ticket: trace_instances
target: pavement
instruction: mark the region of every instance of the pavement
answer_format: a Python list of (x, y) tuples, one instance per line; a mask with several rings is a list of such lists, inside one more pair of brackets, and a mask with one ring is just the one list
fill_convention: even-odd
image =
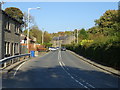
[(21, 64), (20, 66), (11, 71), (7, 77), (3, 76), (2, 81), (2, 87), (5, 88), (84, 88), (88, 89), (93, 88), (119, 88), (120, 78), (115, 75), (105, 72), (97, 67), (94, 66), (88, 63), (87, 63), (80, 58), (68, 51), (53, 51), (55, 52), (50, 52), (41, 57), (38, 57)]
[(68, 50), (67, 51), (78, 57), (82, 60), (94, 66), (99, 68), (100, 69), (101, 69), (105, 72), (107, 72), (115, 75), (120, 77), (120, 71), (110, 67), (99, 64), (91, 60), (87, 59), (82, 56), (79, 55), (72, 51)]
[(34, 58), (39, 58), (45, 55), (47, 52), (41, 52), (37, 57), (33, 57), (27, 58), (23, 60), (21, 60), (18, 62), (14, 63), (14, 64), (3, 69), (2, 68), (2, 72), (0, 72), (2, 75), (9, 73), (9, 72), (21, 64), (29, 60), (36, 59)]

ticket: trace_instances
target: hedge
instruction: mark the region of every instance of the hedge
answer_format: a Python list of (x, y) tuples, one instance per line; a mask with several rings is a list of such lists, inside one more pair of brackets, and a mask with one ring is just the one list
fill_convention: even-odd
[(111, 45), (109, 44), (93, 44), (88, 47), (83, 46), (79, 45), (72, 44), (70, 45), (66, 45), (66, 48), (69, 50), (73, 51), (78, 54), (82, 56), (98, 63), (108, 66), (112, 67), (116, 69), (120, 70), (120, 54), (119, 56), (120, 48), (120, 42), (116, 42), (118, 43), (112, 43)]

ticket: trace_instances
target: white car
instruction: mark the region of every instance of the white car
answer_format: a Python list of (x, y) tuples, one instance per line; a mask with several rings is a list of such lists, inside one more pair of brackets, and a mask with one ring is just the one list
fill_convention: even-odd
[(49, 47), (49, 50), (52, 51), (58, 50), (54, 47)]

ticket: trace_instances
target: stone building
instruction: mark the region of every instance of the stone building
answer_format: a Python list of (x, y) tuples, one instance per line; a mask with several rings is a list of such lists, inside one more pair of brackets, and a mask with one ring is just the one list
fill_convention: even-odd
[(51, 42), (53, 47), (58, 47), (62, 45), (71, 44), (71, 41), (72, 43), (75, 39), (75, 36), (73, 35), (64, 35), (66, 36), (54, 37)]
[(22, 23), (21, 23), (15, 19), (11, 17), (2, 10), (0, 8), (0, 59), (11, 56), (20, 54), (20, 35), (22, 31), (21, 32), (21, 27)]

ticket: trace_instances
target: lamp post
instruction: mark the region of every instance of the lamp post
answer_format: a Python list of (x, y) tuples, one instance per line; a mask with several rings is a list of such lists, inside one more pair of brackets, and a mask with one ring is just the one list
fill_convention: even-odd
[(29, 51), (29, 35), (30, 25), (29, 21), (30, 15), (30, 10), (35, 9), (40, 9), (40, 7), (36, 7), (38, 8), (28, 8), (28, 26), (27, 39), (27, 43), (28, 53)]
[(42, 46), (44, 42), (44, 27), (42, 30)]

